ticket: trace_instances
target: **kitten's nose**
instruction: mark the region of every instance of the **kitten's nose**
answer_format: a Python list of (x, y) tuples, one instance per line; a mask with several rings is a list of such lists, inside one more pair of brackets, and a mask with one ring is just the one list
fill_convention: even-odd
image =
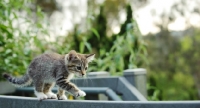
[(81, 75), (84, 76), (85, 74), (85, 72), (83, 71), (81, 71)]

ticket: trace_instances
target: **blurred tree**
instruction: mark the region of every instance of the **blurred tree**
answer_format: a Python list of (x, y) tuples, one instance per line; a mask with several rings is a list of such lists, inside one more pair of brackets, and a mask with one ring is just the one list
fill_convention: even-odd
[[(46, 34), (46, 30), (44, 29), (43, 28), (40, 21), (42, 21), (42, 17), (42, 13), (39, 8), (34, 12), (36, 13), (31, 13), (31, 8), (29, 7), (32, 3), (31, 0), (29, 1), (20, 0), (18, 1), (12, 0), (6, 1), (8, 0), (1, 0), (0, 3), (0, 60), (1, 58), (0, 65), (0, 73), (7, 72), (9, 72), (17, 76), (18, 75), (23, 74), (28, 66), (33, 56), (35, 56), (39, 53), (43, 52), (46, 48), (45, 47), (45, 42), (41, 42), (38, 37), (37, 35), (40, 34)], [(31, 21), (30, 17), (36, 15), (37, 15), (37, 19), (41, 19), (36, 22), (34, 22), (33, 18)], [(0, 80), (2, 80), (2, 76), (0, 76)], [(41, 48), (36, 48), (39, 47)]]
[[(172, 96), (179, 94), (180, 97), (177, 97), (177, 99), (197, 99), (197, 89), (194, 87), (199, 88), (199, 78), (200, 78), (199, 74), (198, 59), (199, 56), (197, 48), (198, 44), (197, 40), (198, 32), (196, 35), (193, 28), (196, 25), (191, 25), (190, 19), (193, 14), (198, 14), (200, 17), (200, 13), (194, 10), (199, 10), (200, 8), (198, 7), (199, 1), (197, 0), (191, 1), (196, 4), (190, 8), (192, 2), (184, 0), (179, 1), (181, 2), (175, 2), (170, 11), (165, 11), (159, 16), (161, 21), (155, 23), (161, 31), (155, 35), (150, 33), (146, 38), (149, 44), (148, 50), (149, 54), (149, 68), (152, 72), (150, 75), (150, 84), (157, 87), (161, 91), (158, 97), (163, 100), (168, 99), (176, 99)], [(184, 17), (187, 21), (185, 23), (188, 29), (184, 32), (178, 32), (179, 36), (173, 34), (176, 32), (169, 30), (169, 25), (180, 17)], [(187, 82), (191, 82), (182, 84), (178, 81), (185, 82), (183, 77), (187, 78)], [(178, 90), (177, 85), (180, 88), (184, 89), (188, 92)], [(153, 11), (153, 16), (156, 16), (156, 11), (157, 10)], [(182, 51), (186, 46), (187, 50)], [(158, 76), (161, 78), (154, 78)], [(169, 84), (165, 84), (166, 81)], [(151, 90), (151, 96), (153, 93)], [(183, 94), (180, 96), (181, 92)], [(162, 78), (162, 83), (161, 81)]]
[[(79, 32), (78, 25), (76, 26), (74, 30), (76, 30), (70, 36), (74, 37), (73, 40), (74, 44), (73, 44), (72, 48), (79, 50), (81, 52), (89, 52), (94, 51), (97, 55), (96, 65), (90, 68), (92, 70), (90, 71), (105, 70), (111, 72), (112, 75), (117, 75), (115, 74), (122, 75), (122, 70), (129, 68), (134, 68), (138, 66), (140, 66), (146, 62), (146, 48), (145, 44), (140, 37), (140, 36), (135, 30), (135, 28), (137, 28), (136, 22), (134, 20), (132, 16), (132, 10), (130, 5), (127, 5), (126, 12), (127, 18), (125, 22), (121, 28), (124, 31), (119, 34), (116, 34), (110, 37), (107, 33), (108, 16), (106, 15), (108, 10), (106, 11), (103, 9), (108, 8), (106, 4), (111, 2), (104, 2), (100, 7), (98, 15), (94, 16), (94, 19), (89, 21), (88, 29), (87, 33)], [(112, 9), (118, 9), (116, 8), (112, 8), (111, 12), (112, 11), (117, 11)], [(86, 37), (82, 35), (86, 35), (88, 37)], [(126, 49), (126, 51), (122, 50)], [(91, 15), (90, 12), (89, 15)], [(65, 38), (68, 39), (70, 38)]]
[(132, 23), (133, 18), (132, 14), (133, 14), (130, 3), (129, 5), (126, 6), (127, 13), (127, 17), (125, 22), (124, 23), (123, 25), (122, 23), (121, 29), (119, 33), (119, 35), (121, 35), (125, 33), (127, 28), (127, 25)]
[[(200, 51), (198, 47), (199, 47), (200, 43), (200, 36), (199, 27), (198, 29), (192, 28), (193, 29), (193, 33), (195, 34), (187, 36), (186, 36), (181, 40), (180, 44), (181, 44), (180, 54), (179, 63), (178, 63), (180, 70), (181, 68), (183, 72), (188, 73), (188, 72), (192, 74), (193, 78), (194, 78), (195, 84), (198, 89), (199, 99), (200, 97), (200, 79), (199, 81), (200, 75), (200, 66), (199, 68), (200, 60)], [(185, 68), (182, 68), (183, 67)]]

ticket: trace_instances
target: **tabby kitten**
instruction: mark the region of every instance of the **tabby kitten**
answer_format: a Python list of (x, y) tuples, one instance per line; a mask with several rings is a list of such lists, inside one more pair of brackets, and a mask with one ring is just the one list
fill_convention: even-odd
[[(27, 72), (23, 77), (19, 78), (12, 77), (12, 76), (6, 73), (2, 75), (10, 82), (17, 86), (23, 87), (29, 85), (33, 82), (33, 83), (35, 87), (35, 95), (36, 95), (38, 99), (43, 100), (48, 98), (49, 99), (53, 99), (66, 100), (67, 98), (65, 95), (65, 91), (69, 92), (70, 93), (76, 97), (85, 96), (86, 94), (85, 92), (80, 90), (76, 85), (70, 82), (70, 79), (72, 79), (74, 75), (81, 77), (85, 75), (88, 68), (88, 63), (92, 61), (94, 58), (95, 54), (80, 54), (73, 50), (68, 53), (69, 54), (63, 55), (62, 55), (54, 53), (47, 54), (43, 54), (33, 59), (29, 66), (27, 70)], [(55, 84), (59, 86), (59, 87), (57, 95), (53, 93), (52, 93), (51, 89), (54, 85)]]

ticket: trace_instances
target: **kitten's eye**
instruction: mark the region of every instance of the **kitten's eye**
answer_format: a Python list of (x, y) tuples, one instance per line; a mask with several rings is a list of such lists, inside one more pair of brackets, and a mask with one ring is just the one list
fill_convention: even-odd
[(75, 67), (78, 69), (76, 70), (81, 70), (81, 67), (79, 66)]
[(85, 67), (85, 70), (89, 69), (87, 68), (89, 67)]

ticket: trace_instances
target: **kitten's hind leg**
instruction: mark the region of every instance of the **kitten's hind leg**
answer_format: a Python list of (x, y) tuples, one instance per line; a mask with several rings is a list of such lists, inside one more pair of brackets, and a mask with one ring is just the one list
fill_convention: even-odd
[(51, 90), (54, 86), (54, 83), (45, 83), (44, 86), (43, 90), (44, 94), (46, 94), (48, 99), (57, 99), (57, 95), (52, 92)]
[(36, 82), (34, 82), (35, 88), (35, 95), (36, 95), (38, 99), (43, 100), (47, 99), (47, 97), (43, 92), (43, 84), (45, 83), (38, 81)]
[(60, 88), (59, 87), (57, 95), (59, 100), (67, 100), (67, 98), (65, 94), (65, 90), (64, 90)]

